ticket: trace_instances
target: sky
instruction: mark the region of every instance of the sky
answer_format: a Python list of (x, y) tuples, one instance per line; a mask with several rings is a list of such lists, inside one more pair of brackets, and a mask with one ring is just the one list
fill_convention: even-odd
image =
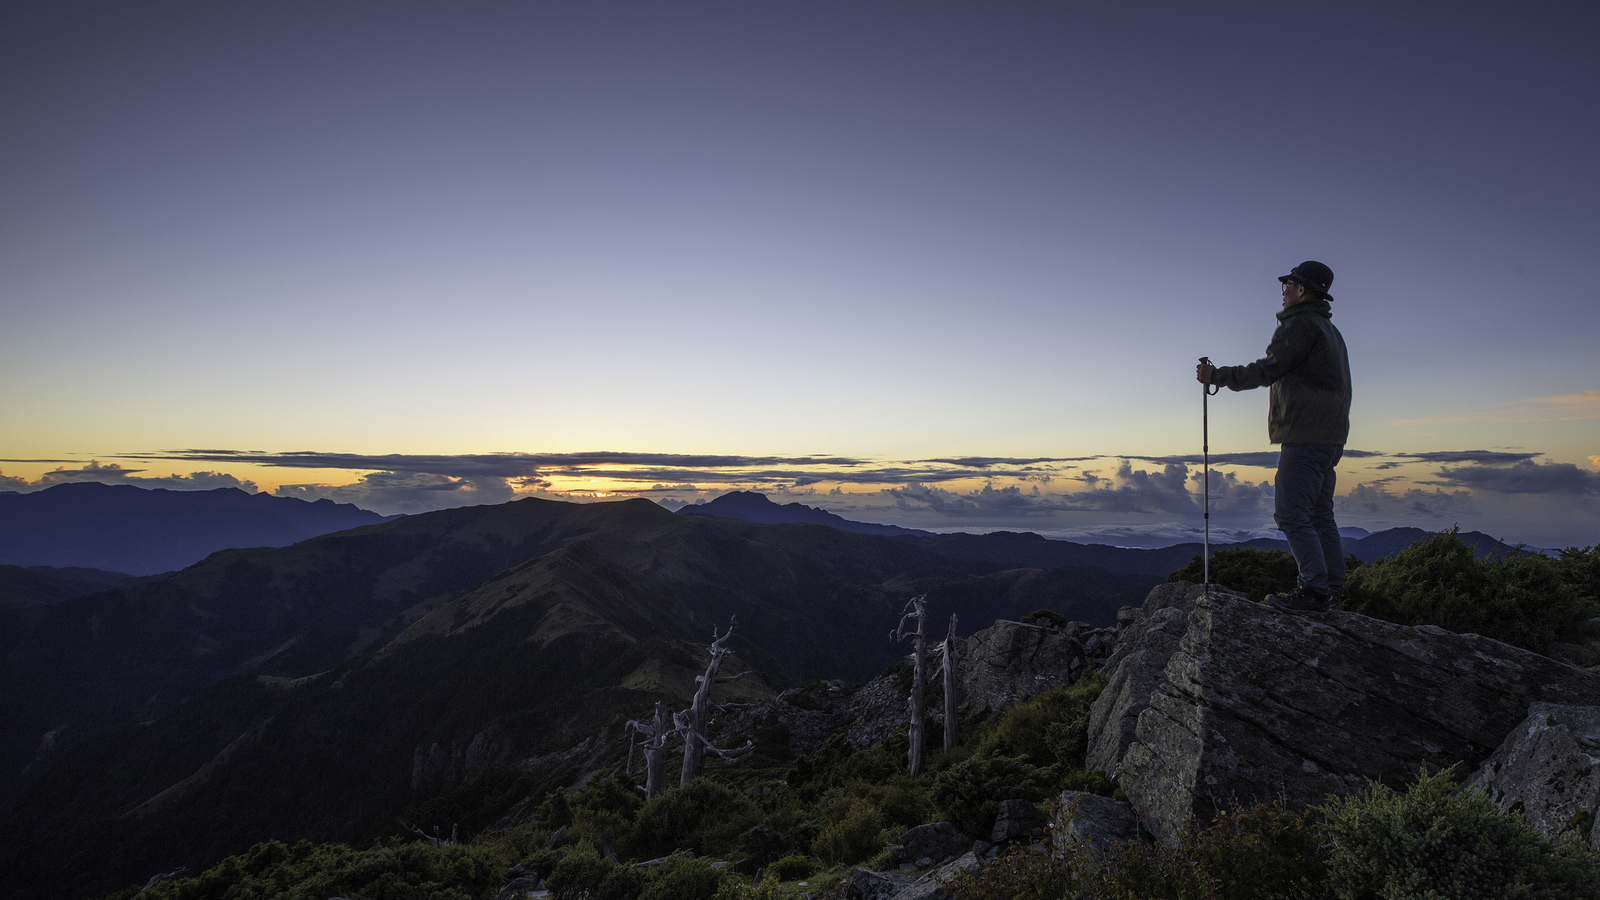
[(404, 513), (536, 496), (582, 502), (644, 496), (673, 509), (744, 489), (857, 519), (938, 530), (1018, 530), (1139, 545), (1196, 538), (1209, 508), (1213, 540), (1270, 535), (1274, 447), (1266, 438), (1266, 390), (1202, 396), (1195, 360), (1238, 366), (1263, 355), (1280, 307), (1278, 276), (1308, 258), (1331, 266), (1334, 318), (1349, 346), (1356, 395), (1336, 506), (1342, 527), (1480, 530), (1511, 542), (1552, 548), (1600, 543), (1600, 323), (1594, 286), (1600, 263), (1600, 57), (1594, 4), (731, 2), (152, 2), (9, 4), (0, 19), (0, 491), (31, 491), (80, 480), (182, 489), (236, 487)]

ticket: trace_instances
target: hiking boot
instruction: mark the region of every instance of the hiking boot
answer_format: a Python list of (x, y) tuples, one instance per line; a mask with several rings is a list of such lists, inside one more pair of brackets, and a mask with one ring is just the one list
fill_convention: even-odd
[(1284, 594), (1269, 594), (1264, 601), (1269, 605), (1282, 611), (1319, 614), (1328, 612), (1331, 606), (1331, 596), (1302, 585)]

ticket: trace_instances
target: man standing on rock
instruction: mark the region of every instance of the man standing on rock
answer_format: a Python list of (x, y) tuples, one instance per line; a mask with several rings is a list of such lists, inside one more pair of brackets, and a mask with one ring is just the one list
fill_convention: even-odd
[(1238, 391), (1270, 385), (1269, 439), (1281, 446), (1275, 485), (1275, 520), (1284, 534), (1299, 569), (1297, 588), (1286, 594), (1268, 596), (1268, 603), (1285, 610), (1325, 612), (1336, 602), (1345, 580), (1344, 553), (1333, 510), (1336, 471), (1348, 434), (1352, 390), (1345, 340), (1331, 321), (1331, 268), (1317, 261), (1305, 261), (1280, 278), (1283, 310), (1277, 314), (1279, 323), (1264, 357), (1247, 365), (1214, 367), (1203, 362), (1196, 369), (1197, 381)]

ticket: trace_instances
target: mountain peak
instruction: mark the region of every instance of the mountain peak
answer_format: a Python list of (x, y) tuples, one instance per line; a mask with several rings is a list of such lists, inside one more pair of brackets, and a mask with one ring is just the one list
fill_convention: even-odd
[(897, 526), (852, 521), (825, 510), (793, 502), (781, 505), (773, 502), (764, 494), (751, 491), (733, 491), (705, 503), (681, 508), (678, 513), (686, 515), (703, 515), (737, 519), (758, 524), (811, 524), (827, 526), (850, 532), (887, 536), (927, 535), (931, 532)]

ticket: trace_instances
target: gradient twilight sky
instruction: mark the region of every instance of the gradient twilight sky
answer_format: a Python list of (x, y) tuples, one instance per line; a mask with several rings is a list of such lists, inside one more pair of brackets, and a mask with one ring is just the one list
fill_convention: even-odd
[[(0, 490), (33, 490), (70, 479), (195, 488), (235, 485), (401, 513), (513, 498), (646, 496), (675, 507), (745, 488), (859, 519), (946, 530), (1024, 529), (1055, 536), (1193, 537), (1201, 525), (1201, 392), (1192, 375), (1197, 356), (1237, 365), (1262, 355), (1280, 307), (1277, 276), (1308, 257), (1327, 262), (1355, 376), (1354, 428), (1341, 474), (1341, 525), (1475, 529), (1541, 547), (1600, 541), (1600, 218), (1599, 11), (1590, 3), (1473, 4), (760, 2), (680, 3), (157, 2), (14, 4), (0, 21)], [(1272, 533), (1265, 390), (1209, 399), (1213, 538)]]

